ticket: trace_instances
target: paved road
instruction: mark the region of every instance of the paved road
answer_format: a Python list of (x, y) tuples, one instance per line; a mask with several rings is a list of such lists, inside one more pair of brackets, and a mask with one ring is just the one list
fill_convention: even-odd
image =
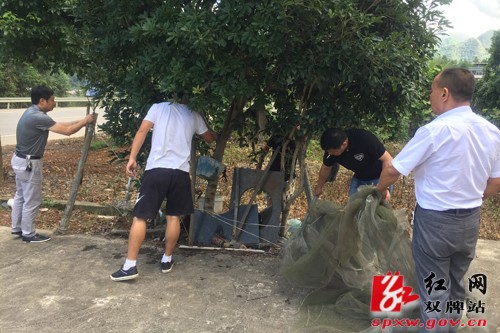
[[(11, 145), (16, 144), (16, 127), (18, 121), (25, 109), (0, 109), (0, 128), (1, 142), (2, 146)], [(64, 107), (62, 108), (56, 108), (48, 114), (56, 121), (67, 122), (81, 119), (86, 115), (86, 107)], [(105, 120), (103, 116), (104, 109), (99, 109), (95, 111), (99, 114), (98, 121), (98, 125), (103, 124)], [(68, 136), (50, 132), (49, 136), (49, 140), (65, 138)], [(83, 136), (86, 130), (82, 129), (80, 131), (72, 135), (72, 137), (76, 137)]]

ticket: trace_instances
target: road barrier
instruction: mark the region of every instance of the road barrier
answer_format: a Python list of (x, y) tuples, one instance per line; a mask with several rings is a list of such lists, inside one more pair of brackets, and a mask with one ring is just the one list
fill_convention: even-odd
[[(12, 105), (17, 107), (15, 108), (19, 108), (28, 107), (31, 103), (31, 97), (4, 97), (0, 99), (0, 109), (10, 109)], [(85, 97), (56, 97), (56, 107), (59, 107), (59, 104), (64, 103), (68, 103), (79, 104), (75, 106), (86, 105), (92, 100)]]

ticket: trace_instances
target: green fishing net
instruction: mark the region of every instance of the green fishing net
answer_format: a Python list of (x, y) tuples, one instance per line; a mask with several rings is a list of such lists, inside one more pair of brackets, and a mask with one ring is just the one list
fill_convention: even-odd
[[(398, 272), (404, 276), (404, 283), (416, 290), (414, 262), (411, 254), (410, 225), (402, 212), (397, 213), (381, 204), (379, 192), (372, 186), (362, 186), (343, 208), (331, 202), (318, 200), (313, 203), (301, 227), (285, 244), (280, 271), (293, 286), (311, 289), (302, 306), (302, 318), (296, 321), (300, 332), (376, 332), (381, 330), (369, 327), (371, 318), (370, 307), (372, 280), (375, 275), (385, 275), (389, 272)], [(351, 327), (344, 322), (332, 322), (332, 310), (347, 318), (355, 319), (365, 329)]]

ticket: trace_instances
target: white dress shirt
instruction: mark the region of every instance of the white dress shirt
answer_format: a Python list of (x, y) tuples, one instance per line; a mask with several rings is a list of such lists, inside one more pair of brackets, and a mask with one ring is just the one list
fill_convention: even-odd
[(415, 135), (397, 156), (393, 159), (392, 164), (397, 171), (406, 176), (414, 170), (417, 203), (423, 208), (441, 211), (450, 209), (473, 208), (481, 206), (483, 194), (488, 178), (500, 178), (500, 130), (495, 126), (476, 114), (467, 106), (463, 106), (448, 111), (438, 116), (432, 121), (418, 130)]

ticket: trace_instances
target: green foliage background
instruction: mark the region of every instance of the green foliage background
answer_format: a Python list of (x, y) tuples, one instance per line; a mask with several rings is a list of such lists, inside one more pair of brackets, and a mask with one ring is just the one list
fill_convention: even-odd
[(490, 50), (490, 56), (487, 64), (484, 70), (484, 78), (478, 82), (474, 102), (474, 107), (478, 110), (487, 118), (493, 122), (498, 126), (500, 126), (500, 30), (494, 32), (492, 39), (492, 44)]
[[(439, 41), (437, 35), (447, 27), (447, 22), (436, 8), (449, 0), (403, 2), (395, 0), (381, 2), (340, 0), (335, 2), (286, 0), (277, 1), (169, 1), (65, 0), (36, 2), (3, 1), (0, 5), (1, 56), (4, 61), (0, 65), (0, 96), (26, 96), (31, 85), (44, 83), (53, 87), (58, 95), (63, 96), (70, 87), (67, 73), (76, 74), (100, 93), (98, 97), (106, 108), (107, 123), (102, 129), (122, 145), (130, 142), (142, 118), (152, 103), (163, 101), (173, 92), (182, 91), (191, 94), (190, 105), (204, 114), (212, 126), (219, 131), (225, 129), (239, 134), (241, 146), (255, 145), (258, 130), (285, 136), (297, 123), (302, 125), (298, 134), (309, 138), (317, 136), (324, 128), (332, 126), (369, 128), (384, 140), (405, 140), (424, 122), (430, 119), (427, 90), (437, 69), (448, 65), (429, 62)], [(493, 120), (496, 116), (497, 76), (493, 75), (495, 64), (489, 63), (489, 74), (479, 83), (475, 106)], [(267, 126), (259, 128), (258, 114), (266, 114)]]
[(72, 88), (69, 76), (60, 70), (52, 74), (49, 70), (38, 70), (33, 65), (27, 64), (17, 64), (9, 62), (0, 63), (0, 97), (30, 97), (30, 91), (32, 86), (44, 84), (50, 86), (55, 92), (56, 96), (66, 96), (68, 91)]
[(2, 1), (0, 25), (3, 34), (0, 44), (6, 57), (44, 65), (48, 68), (62, 68), (68, 73), (76, 73), (99, 91), (99, 96), (106, 108), (107, 125), (103, 129), (123, 144), (130, 141), (142, 117), (152, 103), (163, 100), (170, 93), (182, 90), (191, 93), (191, 105), (205, 114), (215, 129), (233, 131), (250, 136), (256, 130), (246, 125), (253, 114), (265, 108), (268, 120), (267, 132), (286, 133), (299, 122), (304, 136), (313, 137), (329, 126), (368, 127), (385, 138), (406, 137), (416, 105), (414, 101), (420, 99), (420, 86), (426, 84), (427, 60), (432, 57), (437, 41), (436, 34), (447, 24), (436, 6), (450, 2), (446, 0), (382, 1), (349, 0), (209, 1), (150, 0), (141, 2), (111, 0), (20, 2)]

